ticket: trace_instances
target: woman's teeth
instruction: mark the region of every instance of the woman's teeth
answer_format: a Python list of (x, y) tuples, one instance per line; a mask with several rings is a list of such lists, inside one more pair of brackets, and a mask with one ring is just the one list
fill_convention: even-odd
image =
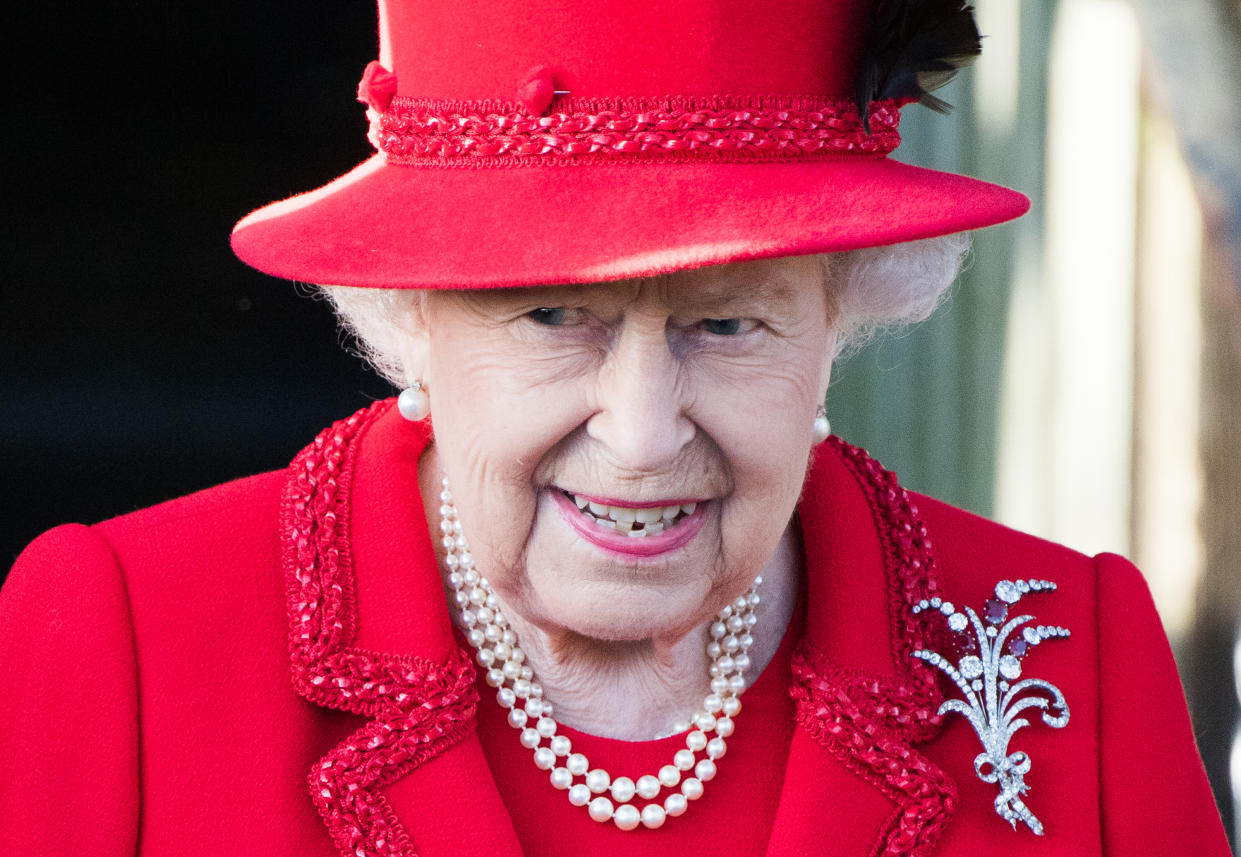
[(684, 515), (692, 514), (696, 508), (697, 503), (688, 503), (669, 506), (638, 508), (606, 505), (585, 499), (566, 491), (565, 495), (572, 499), (585, 516), (589, 518), (597, 525), (634, 537), (657, 535), (667, 527), (675, 523)]

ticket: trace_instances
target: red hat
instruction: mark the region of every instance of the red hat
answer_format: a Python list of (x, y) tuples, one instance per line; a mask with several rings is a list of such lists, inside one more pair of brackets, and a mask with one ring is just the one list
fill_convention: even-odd
[(231, 244), (241, 260), (272, 275), (318, 284), (411, 288), (482, 288), (611, 280), (747, 259), (858, 249), (979, 228), (1020, 216), (1029, 206), (1023, 194), (967, 177), (909, 166), (886, 157), (899, 144), (899, 107), (910, 100), (944, 106), (927, 93), (978, 52), (978, 36), (969, 6), (954, 0), (674, 0), (525, 0), (379, 0), (380, 60), (367, 67), (358, 94), (368, 105), (375, 156), (327, 186), (257, 210), (236, 225)]

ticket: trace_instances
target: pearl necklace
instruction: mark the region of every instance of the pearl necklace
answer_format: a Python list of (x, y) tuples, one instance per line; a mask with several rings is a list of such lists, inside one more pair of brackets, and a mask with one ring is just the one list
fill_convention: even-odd
[[(741, 709), (740, 694), (745, 688), (744, 672), (750, 665), (749, 655), (761, 576), (757, 577), (747, 593), (719, 612), (709, 628), (710, 692), (689, 723), (675, 725), (674, 733), (688, 730), (685, 748), (675, 753), (671, 764), (663, 765), (655, 775), (614, 778), (602, 768), (593, 768), (585, 755), (573, 752), (570, 738), (559, 734), (551, 702), (543, 698), (543, 691), (489, 585), (475, 567), (446, 478), (440, 496), (441, 530), (449, 581), (469, 642), (477, 651), (476, 660), (486, 671), (485, 682), (497, 690), (496, 701), (508, 711), (508, 723), (519, 732), (521, 745), (532, 752), (536, 767), (549, 771), (551, 785), (567, 792), (569, 803), (586, 808), (591, 818), (602, 823), (611, 820), (620, 830), (632, 830), (641, 825), (653, 829), (686, 812), (689, 802), (702, 797), (704, 784), (717, 775), (716, 761), (726, 753), (725, 739), (733, 734), (735, 717)], [(635, 796), (648, 802), (640, 808), (633, 803)], [(658, 797), (665, 788), (670, 792), (661, 802)]]

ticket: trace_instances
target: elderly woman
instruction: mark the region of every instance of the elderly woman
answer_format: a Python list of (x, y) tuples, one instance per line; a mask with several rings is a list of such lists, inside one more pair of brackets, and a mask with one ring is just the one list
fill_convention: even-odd
[(830, 0), (765, 7), (708, 0), (642, 6), (542, 0), (528, 6), (381, 1), (381, 52), (360, 86), (380, 155), (323, 189), (258, 211), (236, 227), (233, 246), (244, 260), (275, 275), (325, 284), (344, 321), (403, 393), (327, 428), (289, 467), (99, 524), (53, 529), (22, 554), (0, 602), (6, 703), (0, 716), (0, 851), (45, 854), (850, 854), (1226, 854), (1163, 635), (1138, 572), (1117, 556), (1084, 557), (907, 492), (864, 452), (829, 436), (823, 404), (833, 359), (853, 335), (927, 314), (953, 277), (966, 244), (956, 233), (1020, 215), (1026, 200), (1003, 188), (892, 162), (899, 111), (977, 50), (978, 34), (963, 3)]

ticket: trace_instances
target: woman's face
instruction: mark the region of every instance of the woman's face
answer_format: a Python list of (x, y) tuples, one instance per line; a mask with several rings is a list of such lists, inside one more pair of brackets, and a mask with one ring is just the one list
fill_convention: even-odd
[(567, 631), (602, 640), (676, 639), (704, 621), (748, 587), (770, 557), (789, 521), (806, 471), (816, 407), (823, 401), (835, 339), (821, 261), (810, 256), (725, 265), (618, 283), (428, 294), (417, 346), (431, 399), (436, 466), (448, 477), (477, 566), (511, 612), (553, 634)]

